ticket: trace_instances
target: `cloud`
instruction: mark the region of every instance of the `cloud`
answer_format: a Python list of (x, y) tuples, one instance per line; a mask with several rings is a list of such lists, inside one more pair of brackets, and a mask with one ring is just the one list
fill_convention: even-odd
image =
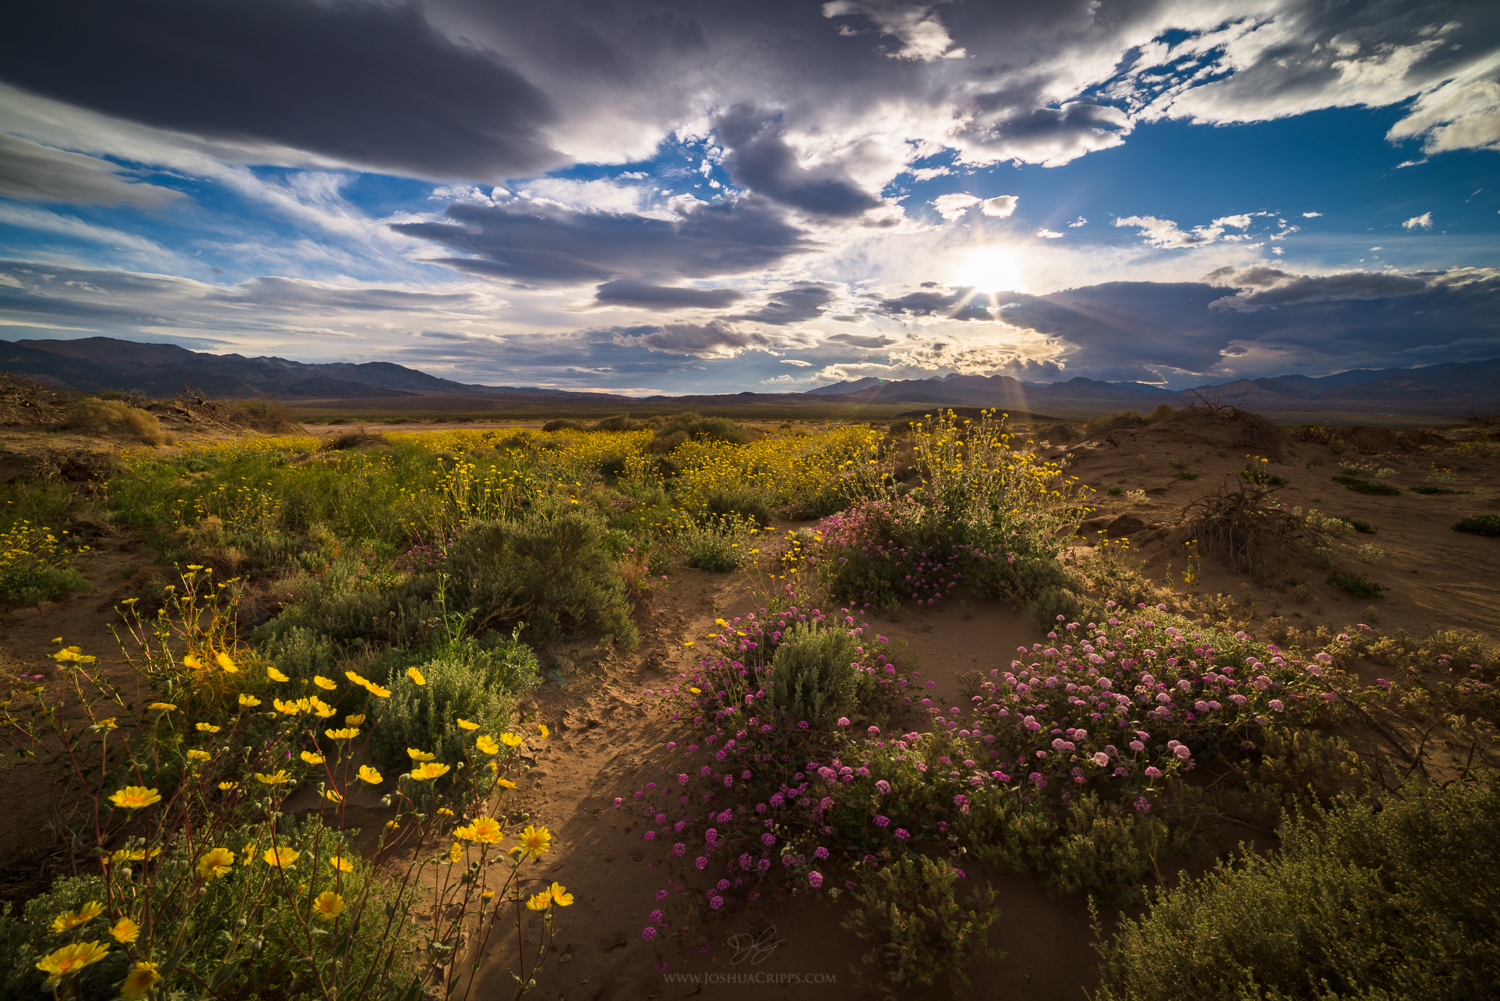
[(1087, 219), (1080, 215), (1077, 219), (1067, 224), (1068, 228), (1079, 228), (1085, 226), (1087, 223)]
[(839, 18), (863, 15), (875, 23), (881, 33), (897, 40), (901, 47), (887, 49), (882, 53), (891, 58), (929, 62), (939, 59), (961, 59), (967, 54), (963, 48), (954, 48), (947, 29), (934, 8), (917, 3), (870, 0), (833, 0), (822, 5), (824, 17)]
[(655, 310), (671, 310), (687, 308), (723, 308), (743, 298), (743, 293), (733, 289), (708, 289), (656, 285), (633, 279), (620, 279), (598, 285), (595, 300), (600, 305), (626, 306)]
[(981, 207), (982, 213), (986, 216), (998, 218), (1006, 218), (1012, 215), (1016, 210), (1019, 200), (1018, 196), (1012, 195), (1001, 195), (983, 200)]
[(943, 219), (950, 222), (957, 220), (966, 214), (969, 208), (982, 202), (980, 198), (966, 193), (948, 193), (938, 196), (929, 203), (936, 208)]
[[(1159, 248), (1170, 249), (1200, 247), (1225, 239), (1233, 241), (1243, 239), (1243, 235), (1225, 235), (1226, 228), (1248, 229), (1253, 219), (1249, 213), (1216, 218), (1210, 225), (1199, 226), (1187, 231), (1181, 230), (1175, 222), (1153, 216), (1130, 216), (1117, 218), (1112, 225), (1119, 227), (1133, 227), (1138, 228), (1147, 244)], [(1295, 227), (1282, 226), (1284, 231), (1294, 231)]]
[(732, 317), (729, 319), (758, 322), (773, 325), (785, 325), (813, 319), (819, 315), (821, 308), (835, 297), (836, 291), (833, 286), (816, 282), (802, 282), (788, 287), (774, 294), (765, 305), (751, 313)]
[(183, 197), (180, 192), (160, 186), (130, 181), (120, 175), (122, 168), (111, 162), (94, 157), (50, 147), (17, 136), (0, 134), (0, 196), (17, 199), (104, 205), (129, 205), (141, 208), (159, 208)]
[(1237, 295), (1216, 300), (1210, 304), (1211, 308), (1250, 310), (1301, 303), (1361, 299), (1380, 299), (1412, 295), (1424, 290), (1429, 286), (1423, 278), (1391, 273), (1350, 272), (1323, 276), (1299, 276), (1265, 266), (1236, 270), (1222, 267), (1206, 277), (1214, 283), (1242, 289)]
[(715, 119), (714, 132), (727, 146), (724, 163), (734, 181), (778, 202), (812, 214), (834, 217), (855, 217), (881, 204), (880, 199), (861, 189), (834, 163), (805, 168), (785, 140), (779, 115), (760, 110), (752, 105), (742, 103)]
[(788, 359), (779, 359), (780, 364), (784, 364), (799, 367), (812, 367), (814, 363), (799, 359)]
[(947, 293), (927, 291), (912, 292), (897, 298), (880, 299), (875, 307), (878, 312), (890, 315), (904, 314), (918, 317), (939, 316), (955, 320), (973, 321), (988, 321), (993, 319), (991, 313), (973, 298), (973, 289), (963, 289)]
[(741, 330), (721, 320), (712, 320), (702, 324), (685, 323), (664, 325), (658, 330), (632, 338), (617, 338), (622, 343), (631, 340), (652, 350), (701, 358), (733, 358), (747, 350), (773, 350), (777, 342), (772, 338), (758, 332)]
[(1035, 235), (1040, 238), (1047, 239), (1055, 239), (1062, 238), (1064, 234), (1043, 227), (1037, 230)]
[(882, 334), (867, 335), (855, 334), (847, 332), (841, 332), (828, 336), (824, 342), (838, 345), (867, 350), (875, 350), (887, 347), (898, 342)]
[(472, 273), (536, 285), (560, 285), (669, 274), (687, 278), (706, 278), (766, 268), (809, 246), (802, 232), (789, 224), (766, 200), (750, 196), (730, 202), (706, 203), (692, 201), (678, 204), (674, 212), (649, 216), (638, 213), (578, 210), (548, 202), (519, 200), (494, 206), (461, 201), (447, 206), (443, 220), (392, 224), (392, 231), (427, 240), (469, 256), (437, 258), (438, 262)]
[(1321, 217), (1324, 213), (1313, 211), (1300, 213), (1303, 218), (1314, 218)]
[(280, 0), (238, 3), (227, 0), (152, 0), (127, 6), (98, 0), (57, 0), (14, 10), (0, 39), (0, 77), (31, 91), (149, 125), (223, 139), (256, 139), (328, 156), (347, 163), (444, 180), (502, 180), (506, 175), (545, 169), (563, 162), (540, 133), (558, 117), (548, 97), (493, 52), (446, 36), (414, 3)]
[(1419, 229), (1431, 229), (1433, 226), (1432, 214), (1430, 211), (1421, 215), (1412, 217), (1401, 224), (1403, 228), (1412, 231)]

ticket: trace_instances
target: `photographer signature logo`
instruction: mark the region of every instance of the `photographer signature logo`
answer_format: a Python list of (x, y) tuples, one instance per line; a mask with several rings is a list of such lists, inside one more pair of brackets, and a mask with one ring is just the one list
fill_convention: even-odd
[(785, 941), (776, 937), (776, 926), (768, 926), (759, 933), (740, 933), (726, 939), (725, 944), (734, 951), (730, 964), (735, 965), (748, 962), (751, 966), (758, 965), (774, 952), (777, 947)]

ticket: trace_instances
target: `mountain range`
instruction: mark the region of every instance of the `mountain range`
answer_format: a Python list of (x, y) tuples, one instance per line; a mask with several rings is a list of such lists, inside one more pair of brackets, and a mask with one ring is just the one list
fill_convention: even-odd
[(400, 406), (469, 396), (476, 406), (513, 402), (628, 406), (669, 402), (678, 406), (727, 407), (764, 403), (833, 403), (934, 406), (984, 406), (1067, 415), (1145, 408), (1206, 398), (1270, 414), (1367, 413), (1451, 416), (1470, 410), (1500, 410), (1500, 359), (1402, 369), (1360, 369), (1322, 377), (1294, 375), (1234, 381), (1179, 391), (1134, 382), (1105, 382), (1079, 377), (1051, 384), (1026, 383), (1009, 376), (950, 375), (916, 380), (860, 379), (819, 387), (803, 393), (706, 395), (635, 398), (563, 390), (460, 383), (387, 362), (310, 364), (279, 358), (196, 352), (170, 344), (148, 344), (103, 337), (77, 339), (0, 341), (0, 371), (10, 371), (63, 388), (89, 392), (128, 390), (151, 396), (172, 396), (188, 390), (219, 398), (267, 397), (334, 406), (364, 403)]

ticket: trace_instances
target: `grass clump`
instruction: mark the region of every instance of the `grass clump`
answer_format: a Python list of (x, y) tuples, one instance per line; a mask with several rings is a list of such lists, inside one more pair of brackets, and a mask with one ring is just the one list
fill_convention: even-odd
[(1362, 494), (1390, 496), (1399, 495), (1402, 491), (1393, 485), (1385, 483), (1372, 483), (1347, 474), (1332, 477), (1333, 481), (1342, 484), (1348, 489)]
[(542, 432), (551, 432), (564, 430), (581, 431), (587, 430), (585, 426), (581, 421), (568, 418), (557, 418), (545, 422), (541, 427)]
[(1500, 924), (1500, 886), (1477, 876), (1500, 867), (1500, 787), (1493, 778), (1481, 784), (1460, 784), (1384, 797), (1379, 806), (1351, 801), (1288, 821), (1280, 830), (1281, 848), (1265, 857), (1251, 855), (1157, 895), (1141, 919), (1123, 917), (1113, 940), (1100, 942), (1101, 1001), (1239, 1001), (1299, 998), (1433, 1001), (1489, 997), (1500, 974), (1500, 949), (1492, 930)]
[(1366, 573), (1355, 574), (1349, 571), (1335, 571), (1326, 579), (1325, 583), (1343, 590), (1356, 597), (1367, 598), (1379, 597), (1388, 587), (1369, 580)]
[(1461, 532), (1492, 537), (1500, 536), (1500, 515), (1492, 514), (1485, 514), (1466, 517), (1453, 525), (1451, 529)]
[(66, 594), (89, 589), (89, 583), (71, 563), (73, 554), (59, 535), (49, 527), (33, 525), (28, 519), (20, 519), (0, 534), (0, 602), (24, 608)]
[(127, 432), (143, 443), (155, 447), (167, 443), (167, 435), (157, 418), (149, 412), (118, 399), (86, 398), (78, 401), (71, 410), (68, 422), (70, 426), (101, 432), (120, 429)]
[(1418, 484), (1410, 488), (1413, 493), (1425, 495), (1452, 495), (1469, 494), (1471, 491), (1457, 489), (1445, 487), (1434, 484)]

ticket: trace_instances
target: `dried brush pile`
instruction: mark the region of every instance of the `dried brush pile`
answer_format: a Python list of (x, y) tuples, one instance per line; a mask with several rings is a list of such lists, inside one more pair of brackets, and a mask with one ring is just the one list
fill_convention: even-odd
[(1218, 559), (1238, 570), (1264, 581), (1279, 573), (1291, 558), (1311, 548), (1311, 531), (1305, 519), (1296, 515), (1274, 498), (1278, 488), (1240, 482), (1237, 488), (1197, 499), (1183, 509), (1183, 525), (1178, 534), (1179, 542), (1195, 541), (1200, 552)]
[(0, 372), (0, 426), (50, 426), (64, 422), (76, 399), (75, 393), (55, 388), (14, 373)]

